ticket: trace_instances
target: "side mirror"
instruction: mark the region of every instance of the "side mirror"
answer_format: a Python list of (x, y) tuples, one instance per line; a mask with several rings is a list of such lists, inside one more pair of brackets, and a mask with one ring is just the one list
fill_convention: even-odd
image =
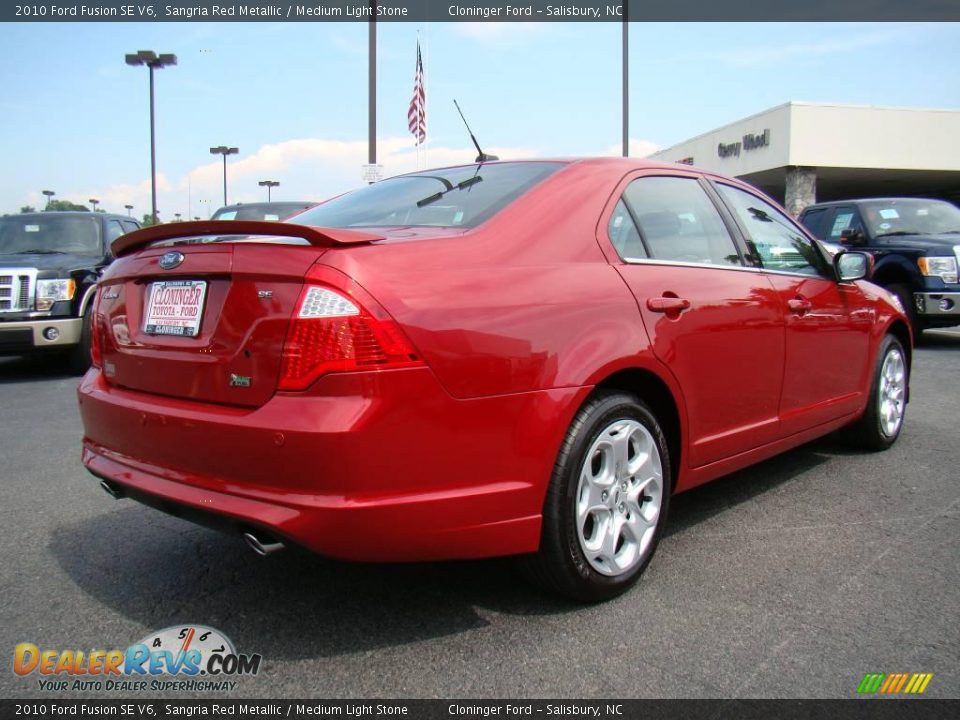
[(848, 227), (841, 232), (840, 241), (843, 244), (855, 244), (862, 243), (865, 239), (862, 232), (853, 228)]
[(873, 258), (866, 253), (860, 252), (852, 252), (844, 251), (836, 254), (833, 259), (836, 273), (838, 280), (842, 282), (851, 282), (857, 280), (869, 278), (873, 270)]

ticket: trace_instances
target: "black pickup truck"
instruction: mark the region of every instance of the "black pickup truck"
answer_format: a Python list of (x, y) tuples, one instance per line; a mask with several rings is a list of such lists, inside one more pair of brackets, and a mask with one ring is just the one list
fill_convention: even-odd
[(0, 217), (0, 355), (30, 355), (60, 352), (66, 355), (71, 370), (79, 374), (89, 366), (89, 309), (99, 275), (112, 259), (110, 252), (110, 243), (121, 235), (139, 228), (139, 223), (126, 216), (87, 212), (39, 212)]
[(868, 252), (874, 257), (875, 265), (871, 280), (897, 296), (909, 317), (915, 340), (923, 329), (960, 325), (960, 284), (957, 279), (960, 260), (960, 210), (947, 201), (912, 198), (874, 198), (820, 203), (807, 207), (799, 217), (800, 222), (830, 249), (842, 246)]

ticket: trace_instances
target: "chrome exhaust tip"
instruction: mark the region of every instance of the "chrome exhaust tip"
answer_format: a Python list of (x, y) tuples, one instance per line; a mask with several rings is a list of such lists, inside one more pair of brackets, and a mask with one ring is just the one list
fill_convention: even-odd
[(120, 487), (106, 480), (100, 480), (100, 487), (110, 496), (115, 499), (121, 499), (124, 497), (124, 493)]
[(285, 548), (284, 543), (278, 541), (272, 542), (265, 542), (250, 532), (244, 532), (243, 537), (248, 546), (257, 554), (264, 557), (282, 550)]

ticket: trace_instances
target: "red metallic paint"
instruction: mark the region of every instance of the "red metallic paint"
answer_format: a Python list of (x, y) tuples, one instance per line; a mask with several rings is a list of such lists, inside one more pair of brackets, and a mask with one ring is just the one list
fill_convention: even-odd
[[(241, 528), (254, 525), (325, 555), (355, 560), (408, 560), (503, 555), (537, 550), (545, 490), (567, 426), (594, 387), (623, 370), (641, 370), (663, 382), (678, 409), (680, 457), (674, 487), (676, 493), (776, 454), (845, 424), (863, 412), (875, 349), (892, 324), (905, 321), (884, 292), (867, 283), (842, 283), (742, 269), (622, 263), (606, 236), (606, 224), (623, 184), (639, 173), (701, 175), (686, 168), (626, 159), (573, 161), (476, 229), (377, 228), (384, 239), (297, 246), (253, 243), (177, 246), (187, 259), (173, 271), (161, 271), (156, 261), (168, 248), (134, 249), (146, 236), (127, 238), (129, 254), (113, 264), (103, 280), (96, 311), (104, 328), (102, 369), (91, 368), (78, 390), (85, 431), (83, 462), (92, 473), (163, 502), (214, 513)], [(328, 374), (302, 392), (276, 392), (280, 351), (305, 275), (310, 271), (334, 279), (341, 273), (373, 297), (409, 338), (426, 367)], [(193, 339), (147, 336), (140, 332), (145, 284), (160, 278), (201, 278), (210, 282), (201, 335)], [(252, 388), (228, 388), (230, 372), (252, 376)], [(789, 306), (800, 295), (812, 304), (801, 316)]]

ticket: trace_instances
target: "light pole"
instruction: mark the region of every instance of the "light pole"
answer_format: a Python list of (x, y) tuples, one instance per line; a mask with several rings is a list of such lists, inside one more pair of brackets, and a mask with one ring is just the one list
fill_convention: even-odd
[(100, 201), (98, 199), (94, 198), (90, 198), (89, 201), (93, 206), (93, 212), (97, 212), (97, 205), (98, 205)]
[(261, 186), (267, 187), (268, 193), (268, 202), (271, 202), (271, 192), (273, 187), (279, 186), (279, 181), (267, 180), (259, 181), (258, 185)]
[(128, 216), (131, 216), (131, 212), (134, 206), (129, 204), (128, 204), (124, 206), (128, 213)]
[(47, 197), (47, 202), (44, 210), (49, 209), (52, 198), (56, 193), (50, 190), (43, 190), (41, 193)]
[(154, 70), (177, 64), (176, 54), (160, 54), (147, 50), (141, 50), (136, 53), (125, 55), (125, 60), (128, 65), (135, 66), (146, 65), (149, 70), (150, 129), (151, 157), (151, 172), (152, 220), (155, 225), (158, 221), (157, 214), (156, 189), (156, 172), (154, 86)]
[(223, 203), (225, 207), (227, 204), (227, 187), (226, 160), (228, 155), (238, 153), (238, 148), (234, 147), (229, 147), (221, 145), (216, 147), (210, 147), (210, 154), (219, 154), (223, 156), (223, 178), (224, 198)]
[(180, 222), (181, 220), (181, 213), (175, 213), (176, 222)]
[(622, 157), (629, 157), (629, 54), (628, 50), (629, 40), (629, 24), (628, 13), (629, 3), (624, 3), (623, 8), (622, 35)]

